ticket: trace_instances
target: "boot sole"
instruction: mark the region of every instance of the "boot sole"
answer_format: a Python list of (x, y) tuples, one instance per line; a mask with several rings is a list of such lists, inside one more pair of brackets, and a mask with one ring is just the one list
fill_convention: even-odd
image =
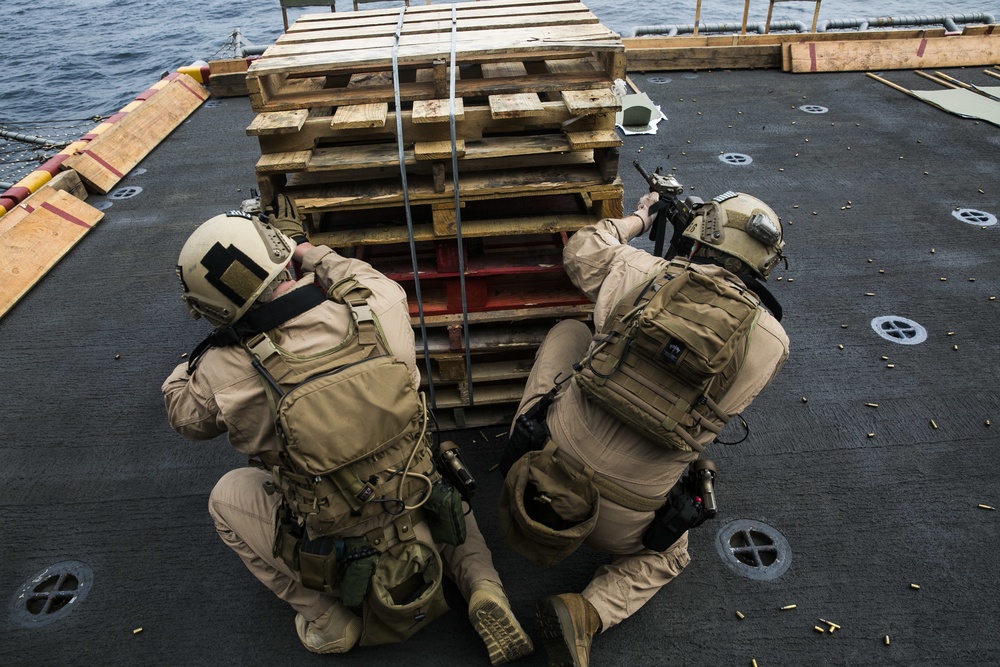
[(565, 606), (549, 599), (545, 599), (537, 603), (535, 611), (536, 623), (542, 639), (542, 643), (549, 660), (548, 667), (582, 667), (575, 654), (575, 637), (572, 620), (568, 611)]
[(469, 611), (469, 617), (475, 629), (485, 643), (492, 665), (501, 665), (528, 655), (534, 651), (534, 647), (529, 637), (517, 623), (510, 611), (494, 601), (487, 599)]

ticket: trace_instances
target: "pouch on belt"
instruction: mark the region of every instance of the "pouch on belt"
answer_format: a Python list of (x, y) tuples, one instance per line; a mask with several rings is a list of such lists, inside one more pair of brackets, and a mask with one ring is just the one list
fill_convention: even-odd
[(499, 520), (501, 539), (513, 550), (528, 559), (543, 566), (555, 564), (576, 550), (592, 532), (598, 519), (599, 493), (593, 481), (594, 471), (586, 466), (582, 472), (556, 458), (557, 444), (550, 439), (543, 450), (528, 452), (515, 463), (507, 475), (501, 492)]
[(442, 589), (443, 567), (440, 556), (434, 548), (417, 540), (412, 540), (392, 546), (380, 556), (371, 580), (371, 587), (363, 607), (363, 628), (360, 644), (366, 646), (402, 642), (448, 610)]

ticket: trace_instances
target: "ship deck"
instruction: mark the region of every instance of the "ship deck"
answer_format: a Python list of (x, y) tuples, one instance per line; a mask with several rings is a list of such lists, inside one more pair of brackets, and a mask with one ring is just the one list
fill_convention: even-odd
[[(795, 75), (772, 70), (652, 73), (631, 77), (667, 114), (656, 135), (627, 136), (620, 155), (627, 211), (646, 189), (630, 161), (672, 169), (689, 193), (707, 199), (727, 190), (745, 191), (766, 200), (783, 218), (790, 266), (775, 271), (769, 286), (783, 305), (792, 356), (779, 376), (745, 413), (750, 435), (740, 446), (713, 445), (706, 454), (719, 464), (719, 516), (691, 533), (692, 565), (633, 617), (595, 639), (593, 665), (847, 665), (996, 664), (1000, 537), (1000, 503), (1000, 396), (996, 383), (1000, 346), (1000, 226), (1000, 134), (997, 127), (946, 113), (858, 73)], [(246, 463), (223, 441), (187, 442), (168, 428), (160, 395), (160, 382), (208, 330), (186, 318), (173, 268), (182, 241), (198, 223), (248, 198), (259, 148), (244, 131), (254, 116), (246, 97), (207, 102), (120, 183), (142, 189), (132, 198), (114, 200), (103, 222), (0, 321), (2, 409), (3, 557), (0, 561), (0, 588), (8, 598), (0, 649), (5, 665), (123, 665), (311, 664), (486, 665), (489, 661), (454, 588), (447, 588), (452, 610), (406, 644), (360, 649), (332, 659), (309, 654), (298, 644), (291, 609), (258, 584), (215, 534), (206, 506), (209, 491), (223, 472)], [(543, 595), (581, 590), (605, 556), (585, 548), (551, 571), (526, 563), (500, 543), (495, 516), (501, 478), (495, 470), (504, 428), (492, 427), (445, 433), (460, 443), (480, 486), (473, 505), (517, 614), (533, 634), (532, 604)], [(14, 611), (16, 593), (35, 573), (71, 560), (92, 570), (92, 586), (69, 612), (45, 623), (24, 622)], [(768, 581), (774, 569), (731, 566), (729, 530), (738, 519), (774, 540), (787, 572)], [(877, 317), (906, 318), (927, 330), (926, 342), (904, 346), (879, 337), (870, 323)], [(935, 88), (909, 71), (885, 74), (906, 88)], [(967, 82), (990, 85), (979, 67), (947, 72)], [(518, 665), (545, 665), (541, 649)]]

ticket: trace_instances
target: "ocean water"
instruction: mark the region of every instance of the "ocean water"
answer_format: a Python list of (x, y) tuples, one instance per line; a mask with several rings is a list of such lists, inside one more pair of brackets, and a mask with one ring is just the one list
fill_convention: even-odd
[[(81, 119), (114, 113), (158, 80), (162, 74), (201, 60), (233, 56), (224, 47), (237, 27), (248, 41), (261, 45), (270, 44), (284, 29), (278, 0), (211, 0), (183, 3), (172, 0), (34, 0), (3, 0), (4, 24), (0, 61), (0, 124), (18, 124), (48, 120)], [(918, 0), (908, 1), (824, 0), (819, 19), (868, 18), (882, 16), (955, 15), (986, 12), (1000, 17), (999, 0)], [(627, 36), (635, 26), (653, 24), (693, 24), (697, 0), (668, 2), (599, 0), (583, 0), (607, 27)], [(738, 23), (742, 18), (744, 3), (740, 0), (702, 0), (701, 21), (707, 23)], [(776, 5), (774, 19), (812, 21), (813, 2), (785, 2)], [(762, 0), (751, 1), (750, 22), (764, 21), (768, 5)], [(400, 6), (399, 2), (364, 4), (365, 9)], [(338, 0), (339, 11), (351, 11), (350, 0)]]

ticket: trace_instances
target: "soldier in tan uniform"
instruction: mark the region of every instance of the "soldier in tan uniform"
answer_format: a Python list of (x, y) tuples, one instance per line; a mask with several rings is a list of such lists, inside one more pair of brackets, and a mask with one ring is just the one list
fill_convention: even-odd
[[(551, 596), (539, 602), (535, 612), (551, 665), (587, 666), (593, 636), (616, 625), (638, 611), (653, 595), (681, 572), (689, 563), (687, 532), (662, 554), (644, 548), (642, 539), (655, 513), (630, 509), (601, 496), (597, 524), (585, 542), (592, 547), (616, 556), (612, 562), (599, 568), (582, 593)], [(585, 397), (576, 381), (564, 382), (548, 410), (545, 422), (551, 439), (558, 445), (557, 454), (578, 469), (587, 465), (603, 478), (647, 499), (662, 498), (673, 488), (689, 464), (698, 459), (698, 452), (669, 449), (654, 443)], [(653, 192), (641, 198), (637, 212), (622, 219), (605, 219), (574, 234), (564, 249), (564, 266), (572, 281), (595, 302), (593, 321), (597, 332), (603, 331), (610, 314), (624, 294), (661, 272), (668, 261), (627, 243), (651, 227), (649, 208), (659, 197)], [(762, 307), (744, 365), (720, 405), (728, 414), (739, 414), (770, 383), (789, 355), (789, 340), (778, 320)], [(540, 347), (517, 414), (524, 414), (552, 388), (554, 379), (571, 379), (574, 364), (584, 358), (595, 337), (586, 325), (578, 321), (562, 321), (553, 328)], [(763, 247), (735, 263), (725, 247), (710, 249), (695, 241), (688, 250), (696, 272), (733, 281), (740, 280), (722, 264), (765, 278), (782, 251)], [(741, 194), (739, 201), (722, 202), (722, 210), (750, 206), (779, 225), (776, 215), (760, 201)], [(772, 264), (762, 271), (757, 260), (766, 255)], [(704, 433), (699, 439), (703, 445), (712, 441), (713, 433)], [(725, 229), (731, 240), (740, 235), (733, 230)], [(748, 216), (729, 215), (731, 220)]]
[[(362, 261), (342, 257), (328, 247), (310, 245), (290, 201), (281, 197), (267, 223), (233, 213), (208, 220), (189, 239), (181, 253), (178, 269), (184, 291), (183, 297), (193, 314), (204, 316), (219, 330), (240, 321), (260, 304), (279, 301), (300, 291), (323, 290), (351, 275), (372, 293), (366, 300), (392, 352), (406, 364), (414, 390), (419, 382), (413, 335), (403, 288)], [(338, 593), (304, 587), (300, 574), (274, 554), (276, 523), (283, 495), (264, 490), (273, 477), (257, 467), (235, 469), (221, 478), (210, 495), (209, 509), (221, 538), (241, 558), (252, 574), (296, 611), (295, 628), (303, 646), (315, 653), (343, 653), (354, 647), (365, 634), (367, 621), (341, 603)], [(188, 362), (178, 366), (162, 386), (170, 426), (187, 438), (201, 440), (226, 434), (231, 445), (247, 457), (274, 457), (282, 448), (262, 381), (246, 350), (239, 344), (208, 347), (190, 369)], [(514, 616), (472, 512), (466, 514), (466, 540), (459, 546), (436, 545), (447, 572), (469, 603), (469, 619), (486, 644), (492, 664), (501, 664), (531, 652), (532, 644)], [(298, 355), (311, 355), (345, 339), (352, 314), (347, 306), (322, 297), (321, 302), (270, 330), (284, 349)], [(395, 543), (391, 514), (384, 512), (349, 531), (351, 535), (369, 535), (383, 525), (388, 546)], [(243, 260), (243, 269), (204, 273), (221, 249)], [(426, 524), (414, 522), (413, 531), (422, 542), (433, 544)], [(293, 258), (306, 273), (297, 281), (291, 279), (286, 267)], [(330, 406), (330, 430), (339, 429), (336, 406)]]

